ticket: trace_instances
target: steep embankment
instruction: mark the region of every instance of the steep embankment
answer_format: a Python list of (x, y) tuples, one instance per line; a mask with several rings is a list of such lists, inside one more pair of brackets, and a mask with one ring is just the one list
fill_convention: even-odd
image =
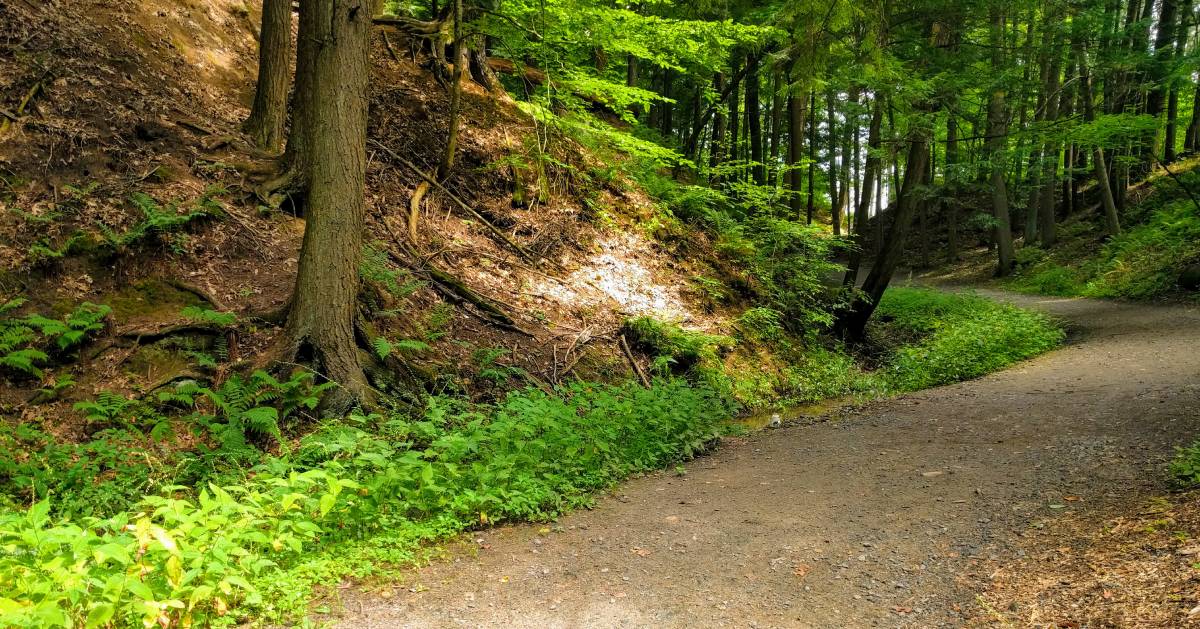
[[(1091, 573), (1082, 562), (1052, 583), (1037, 577), (1048, 565), (1018, 557), (1064, 557), (1083, 549), (1080, 537), (1052, 535), (1056, 530), (1097, 529), (1108, 514), (1135, 510), (1162, 487), (1161, 470), (1173, 447), (1200, 428), (1193, 409), (1200, 400), (1200, 358), (1192, 349), (1200, 340), (1200, 316), (1194, 308), (1127, 305), (1085, 300), (1052, 300), (998, 295), (1066, 318), (1075, 334), (1069, 346), (1002, 373), (874, 404), (826, 423), (791, 426), (741, 439), (675, 473), (663, 473), (632, 481), (592, 510), (565, 517), (553, 527), (522, 526), (470, 534), (447, 560), (412, 572), (402, 581), (355, 586), (328, 602), (343, 627), (476, 626), (480, 627), (749, 626), (765, 627), (1025, 625), (1081, 626), (1101, 622), (1124, 627), (1185, 626), (1200, 594), (1186, 577), (1189, 555), (1140, 550), (1107, 558), (1106, 570)], [(1148, 529), (1135, 548), (1180, 547), (1194, 529), (1177, 536), (1169, 525)], [(1145, 580), (1145, 569), (1181, 577)]]
[[(102, 388), (128, 393), (143, 392), (190, 371), (187, 355), (143, 342), (176, 325), (194, 323), (179, 313), (189, 305), (232, 312), (245, 319), (280, 308), (291, 292), (303, 219), (260, 206), (253, 188), (273, 166), (237, 133), (253, 89), (258, 10), (241, 1), (207, 0), (188, 2), (106, 0), (30, 2), (19, 0), (0, 6), (0, 28), (9, 35), (0, 49), (0, 96), (17, 118), (0, 139), (0, 298), (30, 297), (24, 311), (63, 313), (84, 300), (111, 305), (111, 349), (90, 355), (86, 370), (64, 368), (81, 386), (63, 392), (59, 413)], [(701, 235), (668, 246), (650, 238), (640, 222), (658, 211), (648, 197), (574, 141), (525, 113), (508, 96), (467, 83), (459, 161), (444, 186), (468, 207), (439, 191), (430, 194), (411, 232), (418, 236), (412, 252), (405, 252), (399, 241), (409, 241), (409, 198), (420, 179), (397, 155), (424, 169), (437, 162), (448, 126), (446, 89), (431, 78), (421, 52), (393, 34), (389, 42), (375, 38), (368, 193), (370, 249), (363, 270), (377, 312), (404, 315), (375, 318), (379, 337), (434, 347), (405, 357), (425, 387), (493, 396), (497, 387), (477, 374), (492, 361), (525, 372), (528, 382), (554, 384), (571, 373), (604, 380), (628, 371), (615, 334), (626, 317), (652, 315), (715, 331), (728, 327), (728, 307), (706, 303), (692, 277), (717, 275)], [(222, 360), (253, 360), (277, 333), (269, 326), (240, 325), (232, 348), (220, 347)], [(0, 400), (13, 406), (30, 397), (39, 382), (18, 382)], [(427, 268), (431, 264), (450, 276), (441, 282)]]
[[(1049, 249), (1024, 245), (1015, 252), (1016, 268), (1010, 277), (994, 281), (996, 286), (1029, 294), (1146, 300), (1195, 301), (1200, 287), (1200, 175), (1196, 170), (1200, 160), (1193, 156), (1168, 165), (1170, 172), (1160, 167), (1128, 190), (1126, 204), (1121, 213), (1122, 233), (1112, 239), (1105, 236), (1099, 207), (1095, 205), (1065, 218), (1058, 227), (1058, 244)], [(933, 271), (929, 277), (955, 283), (983, 283), (991, 281), (995, 268), (995, 253), (977, 248), (966, 252), (963, 261)], [(1081, 198), (1089, 198), (1087, 190)]]

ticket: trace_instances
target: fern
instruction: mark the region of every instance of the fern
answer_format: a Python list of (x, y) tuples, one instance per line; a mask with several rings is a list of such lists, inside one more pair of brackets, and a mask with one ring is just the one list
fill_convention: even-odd
[(228, 327), (234, 325), (237, 321), (237, 317), (236, 313), (230, 312), (223, 312), (195, 306), (190, 306), (183, 309), (179, 314), (184, 318), (201, 323), (211, 324), (220, 327)]
[(419, 353), (430, 349), (429, 345), (422, 341), (411, 339), (404, 339), (394, 342), (382, 337), (378, 337), (372, 341), (372, 346), (375, 352), (380, 359), (385, 359), (394, 352), (409, 353)]
[(58, 351), (65, 351), (83, 342), (89, 334), (103, 329), (105, 319), (111, 311), (109, 306), (84, 303), (63, 319), (53, 319), (34, 313), (18, 319), (7, 315), (25, 303), (25, 299), (14, 299), (0, 305), (0, 368), (38, 377), (43, 375), (40, 365), (49, 361), (50, 357), (46, 350), (52, 345)]

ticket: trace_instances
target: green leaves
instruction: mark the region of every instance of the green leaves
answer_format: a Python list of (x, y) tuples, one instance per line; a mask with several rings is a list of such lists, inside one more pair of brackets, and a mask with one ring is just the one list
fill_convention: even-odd
[[(237, 608), (266, 611), (279, 602), (264, 595), (264, 587), (297, 599), (304, 597), (309, 580), (288, 580), (288, 571), (325, 545), (372, 535), (395, 535), (409, 549), (432, 536), (445, 536), (482, 523), (519, 519), (541, 520), (589, 500), (590, 494), (628, 475), (688, 458), (718, 434), (720, 424), (733, 411), (729, 400), (679, 380), (658, 382), (653, 388), (576, 383), (550, 396), (537, 389), (513, 393), (498, 405), (474, 408), (447, 401), (434, 402), (422, 429), (425, 441), (414, 449), (409, 430), (382, 416), (355, 417), (305, 438), (296, 460), (270, 459), (256, 469), (253, 480), (221, 486), (210, 484), (189, 496), (187, 487), (164, 487), (162, 495), (147, 495), (127, 510), (110, 517), (52, 521), (50, 502), (44, 500), (25, 511), (0, 512), (0, 580), (7, 588), (0, 602), (0, 626), (20, 627), (133, 625), (140, 624), (211, 626)], [(248, 398), (227, 390), (219, 402), (234, 410)], [(239, 412), (266, 422), (277, 415), (252, 406)], [(355, 425), (383, 426), (395, 441), (365, 431)]]
[(14, 299), (0, 305), (0, 368), (41, 378), (43, 374), (41, 366), (51, 360), (50, 352), (62, 353), (80, 344), (91, 334), (104, 329), (104, 321), (111, 311), (110, 307), (85, 302), (61, 319), (48, 318), (36, 313), (19, 318), (5, 315), (16, 310), (25, 303), (25, 299)]

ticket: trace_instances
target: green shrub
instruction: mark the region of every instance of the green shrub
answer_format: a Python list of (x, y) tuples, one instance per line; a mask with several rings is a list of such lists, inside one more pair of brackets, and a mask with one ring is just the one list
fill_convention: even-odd
[(1174, 485), (1181, 489), (1188, 489), (1200, 486), (1200, 440), (1193, 442), (1190, 446), (1179, 448), (1175, 457), (1170, 464), (1168, 470)]
[(0, 304), (0, 369), (29, 376), (41, 377), (43, 373), (41, 367), (50, 361), (53, 354), (62, 354), (81, 344), (91, 334), (104, 329), (104, 322), (111, 310), (108, 306), (85, 303), (61, 319), (52, 319), (35, 313), (21, 317), (15, 317), (10, 314), (26, 303), (25, 299), (19, 298)]
[(889, 388), (895, 391), (909, 391), (977, 377), (1046, 351), (1060, 344), (1064, 337), (1062, 329), (1045, 315), (971, 295), (953, 294), (924, 289), (892, 288), (886, 292), (877, 309), (878, 316), (893, 319), (889, 324), (917, 336), (916, 340), (893, 351), (885, 363), (883, 376)]
[(422, 418), (355, 416), (343, 425), (330, 425), (302, 441), (295, 454), (266, 459), (244, 483), (170, 488), (110, 517), (53, 518), (50, 502), (44, 500), (27, 510), (0, 511), (0, 581), (0, 627), (103, 626), (236, 624), (249, 609), (267, 620), (302, 611), (313, 579), (338, 577), (350, 565), (336, 544), (381, 536), (385, 541), (375, 547), (393, 561), (410, 555), (421, 541), (501, 520), (545, 520), (569, 508), (589, 503), (592, 493), (631, 475), (689, 458), (720, 434), (722, 422), (736, 410), (727, 398), (679, 380), (657, 382), (653, 388), (579, 383), (563, 387), (555, 397), (534, 389), (513, 393), (496, 405), (472, 407), (435, 398)]
[(1015, 289), (1021, 292), (1059, 296), (1077, 296), (1083, 292), (1084, 287), (1079, 278), (1079, 274), (1076, 270), (1047, 261), (1032, 268), (1027, 274), (1014, 280), (1010, 285)]
[(720, 355), (733, 347), (734, 341), (730, 337), (683, 329), (677, 324), (665, 322), (646, 316), (626, 320), (623, 331), (629, 335), (633, 343), (653, 355), (652, 365), (656, 371), (663, 374), (672, 373), (686, 373), (692, 370), (720, 370)]

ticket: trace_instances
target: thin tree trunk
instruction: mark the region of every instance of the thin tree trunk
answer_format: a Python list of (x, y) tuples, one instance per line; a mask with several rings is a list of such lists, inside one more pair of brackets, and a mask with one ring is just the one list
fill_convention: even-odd
[[(1042, 183), (1039, 202), (1039, 241), (1044, 248), (1052, 247), (1056, 242), (1056, 213), (1055, 194), (1057, 190), (1057, 181), (1059, 154), (1060, 148), (1058, 142), (1052, 139), (1043, 144)], [(1046, 112), (1044, 119), (1047, 123), (1052, 123), (1058, 119), (1059, 98), (1055, 98), (1058, 93), (1062, 55), (1060, 38), (1055, 37), (1049, 53), (1049, 72), (1045, 86), (1046, 100), (1045, 104)]]
[[(994, 232), (998, 253), (997, 275), (1002, 276), (1009, 274), (1014, 266), (1014, 256), (1003, 157), (1007, 140), (1007, 113), (1003, 86), (992, 87), (989, 103), (987, 122), (986, 155), (991, 167), (991, 180), (993, 215), (996, 224)], [(993, 71), (999, 75), (1004, 65), (1004, 53), (1002, 45), (1005, 22), (1003, 14), (997, 9), (993, 9), (993, 30), (992, 41), (994, 45), (992, 56)]]
[[(673, 114), (674, 112), (674, 103), (669, 101), (661, 103), (661, 123), (660, 132), (665, 137), (670, 137), (674, 128)], [(662, 96), (672, 100), (674, 92), (675, 72), (665, 68), (662, 72)]]
[(789, 134), (787, 168), (787, 179), (790, 193), (789, 200), (789, 206), (794, 220), (800, 220), (802, 209), (801, 186), (803, 177), (799, 167), (803, 150), (807, 109), (807, 98), (802, 95), (789, 93), (787, 97), (787, 109), (789, 124)]
[(808, 157), (809, 161), (807, 171), (807, 183), (806, 224), (811, 225), (813, 221), (815, 208), (815, 191), (816, 147), (816, 120), (817, 116), (815, 90), (811, 90), (809, 96), (809, 114)]
[(741, 97), (740, 56), (735, 54), (731, 69), (731, 75), (733, 83), (729, 104), (729, 138), (726, 161), (736, 162), (739, 158), (739, 152), (738, 148), (740, 139), (741, 123), (740, 105)]
[(955, 175), (955, 168), (958, 162), (958, 128), (956, 116), (952, 110), (947, 119), (946, 159), (945, 176), (948, 188), (947, 211), (947, 259), (951, 262), (957, 262), (960, 258), (959, 248), (958, 217), (959, 212), (957, 195), (957, 183), (954, 179)]
[[(1179, 80), (1172, 75), (1169, 81), (1169, 90), (1166, 125), (1164, 139), (1163, 161), (1169, 163), (1177, 158), (1176, 146), (1177, 142), (1177, 122), (1179, 106)], [(1175, 46), (1172, 54), (1173, 60), (1182, 58), (1186, 53), (1187, 40), (1191, 26), (1189, 18), (1192, 14), (1192, 0), (1182, 0), (1180, 7), (1180, 17), (1176, 29)]]
[[(722, 161), (728, 121), (724, 108), (718, 108), (714, 118), (709, 163), (710, 169), (715, 169)], [(713, 89), (718, 94), (722, 93), (725, 86), (723, 73), (717, 71), (713, 78)]]
[[(1101, 195), (1106, 234), (1111, 237), (1117, 235), (1120, 231), (1118, 212), (1113, 193), (1110, 185), (1103, 147), (1098, 144), (1093, 147), (1093, 170)], [(1077, 53), (1080, 72), (1080, 96), (1086, 122), (1093, 122), (1095, 118), (1090, 72), (1082, 45), (1077, 48)]]
[(787, 181), (779, 177), (779, 166), (781, 154), (783, 150), (781, 145), (783, 124), (782, 123), (786, 101), (786, 79), (788, 73), (778, 70), (774, 74), (774, 88), (772, 95), (770, 146), (768, 176), (769, 183), (773, 186)]
[(286, 327), (289, 355), (311, 357), (321, 366), (322, 375), (339, 384), (339, 390), (328, 398), (328, 405), (342, 411), (357, 402), (370, 401), (371, 394), (361, 366), (354, 331), (362, 240), (365, 229), (365, 184), (371, 14), (356, 0), (303, 0), (300, 21), (308, 26), (300, 36), (313, 42), (311, 65), (301, 67), (312, 74), (304, 83), (313, 90), (309, 97), (312, 119), (322, 123), (305, 126), (312, 156), (307, 186), (307, 213), (295, 287)]
[(763, 136), (761, 124), (760, 85), (761, 81), (760, 72), (760, 57), (758, 53), (752, 53), (747, 56), (746, 93), (746, 113), (748, 125), (750, 148), (750, 159), (753, 163), (753, 180), (756, 185), (765, 185), (766, 181), (765, 165), (763, 151)]
[(288, 93), (291, 83), (292, 27), (291, 0), (263, 0), (263, 8), (259, 44), (259, 62), (256, 88), (252, 109), (243, 127), (258, 147), (273, 152), (279, 150), (285, 138)]
[(1192, 113), (1191, 119), (1185, 133), (1185, 152), (1189, 153), (1194, 153), (1200, 150), (1200, 81), (1194, 88)]
[(462, 92), (462, 82), (466, 60), (462, 44), (462, 0), (450, 0), (454, 2), (453, 15), (453, 33), (452, 54), (454, 63), (453, 78), (451, 88), (449, 112), (449, 124), (446, 145), (437, 170), (437, 179), (444, 179), (449, 173), (454, 164), (460, 125)]
[(841, 217), (842, 207), (839, 205), (842, 199), (839, 188), (840, 169), (838, 168), (837, 153), (839, 138), (836, 132), (835, 115), (835, 103), (836, 95), (831, 89), (826, 96), (827, 103), (828, 167), (828, 183), (830, 198), (830, 209), (832, 228), (835, 235), (841, 235)]
[(840, 198), (838, 204), (840, 210), (846, 212), (846, 232), (850, 232), (850, 204), (852, 144), (857, 135), (857, 117), (855, 113), (859, 96), (859, 89), (855, 84), (849, 88), (844, 113), (845, 124), (841, 154), (841, 183), (839, 187)]

